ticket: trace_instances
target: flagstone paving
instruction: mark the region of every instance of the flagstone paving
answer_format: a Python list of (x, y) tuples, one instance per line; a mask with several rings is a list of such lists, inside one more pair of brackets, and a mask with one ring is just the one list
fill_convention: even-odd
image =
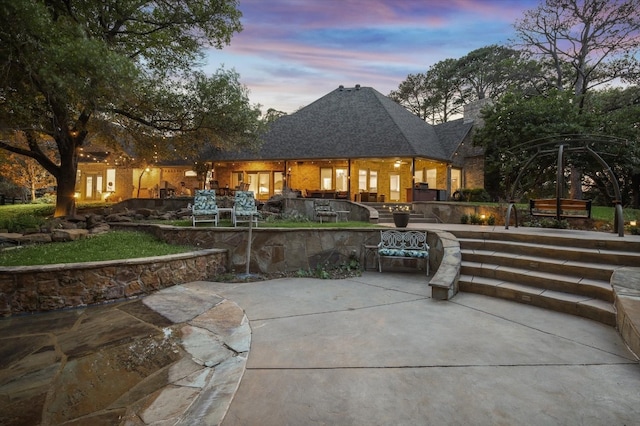
[(71, 424), (113, 425), (172, 424), (184, 419), (188, 425), (197, 418), (205, 424), (218, 424), (223, 417), (243, 373), (250, 342), (250, 329), (243, 311), (234, 303), (202, 289), (177, 286), (159, 292), (144, 299), (101, 306), (4, 319), (0, 323), (0, 425)]

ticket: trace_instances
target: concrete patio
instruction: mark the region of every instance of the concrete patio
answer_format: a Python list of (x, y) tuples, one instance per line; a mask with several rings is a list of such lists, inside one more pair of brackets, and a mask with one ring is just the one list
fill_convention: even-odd
[(176, 424), (281, 425), (334, 424), (338, 425), (493, 424), (571, 425), (634, 424), (640, 416), (640, 365), (613, 328), (590, 320), (474, 294), (460, 293), (451, 301), (433, 300), (423, 274), (366, 272), (360, 277), (341, 280), (290, 278), (239, 284), (196, 282), (165, 289), (140, 301), (1, 320), (0, 416), (5, 424)]

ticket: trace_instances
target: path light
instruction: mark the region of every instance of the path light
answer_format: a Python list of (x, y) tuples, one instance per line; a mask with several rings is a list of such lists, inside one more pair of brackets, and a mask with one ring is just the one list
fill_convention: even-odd
[(634, 228), (637, 224), (637, 221), (635, 220), (633, 220), (629, 222), (630, 226), (634, 226)]

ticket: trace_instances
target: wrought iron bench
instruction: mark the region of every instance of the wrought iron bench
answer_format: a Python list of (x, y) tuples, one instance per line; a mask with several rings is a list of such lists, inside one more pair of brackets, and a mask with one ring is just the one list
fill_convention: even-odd
[(426, 272), (429, 276), (429, 246), (427, 243), (427, 235), (426, 231), (409, 230), (381, 230), (381, 240), (379, 244), (377, 253), (378, 259), (379, 272), (382, 272), (382, 258), (424, 259), (426, 263)]

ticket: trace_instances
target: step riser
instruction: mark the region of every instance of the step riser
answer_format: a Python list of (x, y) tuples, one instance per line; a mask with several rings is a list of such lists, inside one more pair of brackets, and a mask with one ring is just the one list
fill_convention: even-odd
[(460, 245), (462, 250), (478, 250), (493, 251), (521, 255), (545, 257), (552, 259), (561, 260), (583, 262), (590, 262), (598, 264), (607, 264), (621, 266), (635, 266), (640, 265), (640, 253), (628, 252), (607, 253), (602, 251), (597, 252), (581, 251), (581, 250), (563, 247), (558, 247), (522, 245), (497, 241), (477, 241), (461, 240)]
[(560, 300), (554, 298), (546, 297), (542, 294), (534, 294), (521, 292), (513, 289), (490, 286), (485, 286), (481, 284), (473, 283), (464, 280), (460, 280), (459, 287), (461, 291), (469, 292), (508, 300), (574, 315), (594, 320), (614, 327), (616, 323), (616, 317), (615, 313), (584, 304)]
[(502, 256), (498, 253), (492, 254), (481, 254), (463, 251), (463, 256), (465, 260), (478, 263), (495, 264), (528, 270), (554, 274), (582, 277), (588, 277), (595, 280), (609, 281), (613, 272), (616, 267), (604, 264), (600, 264), (595, 266), (580, 266), (563, 263), (559, 263), (555, 261), (534, 260), (509, 256)]
[[(509, 242), (522, 243), (531, 243), (569, 248), (581, 248), (607, 250), (616, 250), (631, 253), (640, 254), (640, 242), (623, 238), (619, 238), (614, 240), (604, 240), (573, 238), (571, 235), (561, 235), (555, 236), (542, 234), (533, 236), (529, 234), (523, 234), (508, 232), (491, 232), (472, 230), (456, 230), (449, 231), (461, 240), (474, 239), (507, 243)], [(559, 233), (563, 232), (559, 230)]]
[(614, 294), (610, 284), (611, 274), (621, 266), (640, 266), (640, 243), (622, 239), (609, 239), (579, 238), (570, 233), (554, 235), (541, 235), (482, 231), (457, 231), (451, 232), (459, 239), (462, 256), (460, 290), (504, 299), (592, 319), (615, 327), (616, 313), (613, 304)]
[(461, 273), (465, 275), (488, 278), (496, 280), (526, 285), (540, 289), (546, 290), (550, 290), (584, 296), (610, 302), (614, 301), (613, 289), (610, 287), (591, 285), (587, 283), (580, 283), (578, 278), (557, 276), (557, 278), (549, 277), (542, 277), (527, 273), (502, 269), (496, 265), (483, 266), (469, 265), (464, 259), (461, 268)]

